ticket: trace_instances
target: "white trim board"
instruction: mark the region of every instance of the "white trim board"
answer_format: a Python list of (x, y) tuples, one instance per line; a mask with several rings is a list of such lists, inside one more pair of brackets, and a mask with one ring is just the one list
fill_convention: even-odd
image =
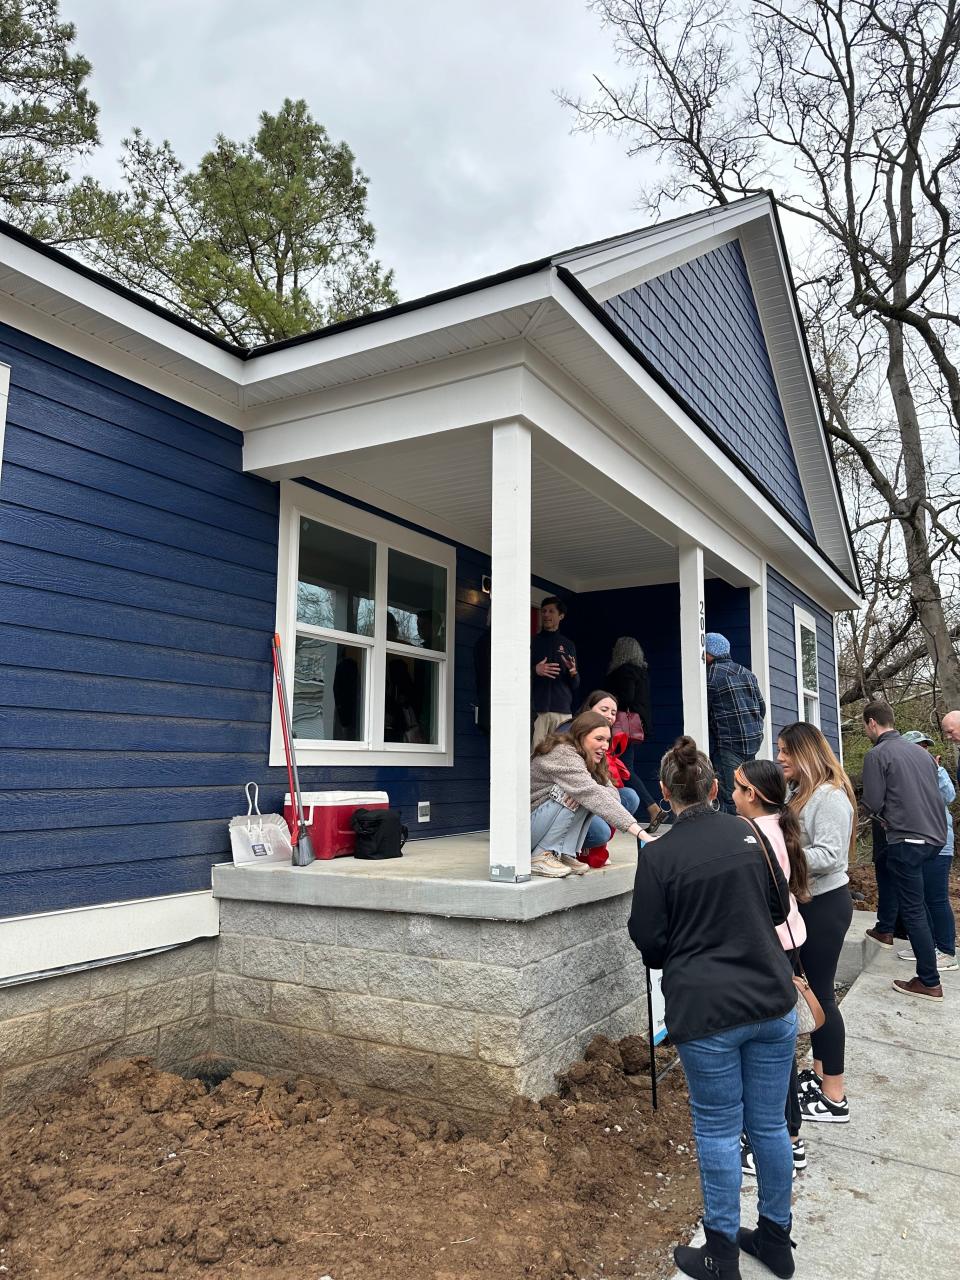
[(2, 481), (2, 467), (3, 451), (10, 382), (10, 366), (0, 362), (0, 481)]
[(208, 890), (0, 919), (0, 980), (41, 973), (161, 948), (219, 935), (219, 904)]

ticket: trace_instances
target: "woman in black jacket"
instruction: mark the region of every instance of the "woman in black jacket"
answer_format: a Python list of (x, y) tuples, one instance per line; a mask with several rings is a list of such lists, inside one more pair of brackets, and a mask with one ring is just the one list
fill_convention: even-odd
[[(640, 716), (646, 738), (651, 737), (652, 725), (649, 672), (642, 648), (635, 638), (623, 635), (614, 644), (605, 681), (621, 712), (633, 712)], [(650, 832), (657, 830), (664, 817), (664, 813), (635, 771), (634, 764), (638, 742), (630, 742), (620, 758), (630, 773), (628, 785), (637, 792), (651, 819)]]
[[(674, 1255), (681, 1272), (701, 1280), (739, 1280), (739, 1247), (758, 1257), (781, 1278), (794, 1275), (790, 1236), (793, 1160), (783, 1107), (795, 1051), (797, 994), (789, 961), (774, 928), (784, 920), (789, 891), (774, 856), (770, 870), (754, 830), (741, 818), (714, 810), (719, 786), (711, 763), (690, 737), (681, 737), (661, 761), (660, 786), (676, 817), (671, 830), (645, 845), (638, 863), (629, 932), (649, 968), (662, 969), (666, 1027), (680, 1055), (687, 1079), (701, 1175), (706, 1245), (699, 1249), (679, 1247)], [(756, 1231), (740, 1230), (740, 1132), (747, 1133), (757, 1164), (760, 1219)]]

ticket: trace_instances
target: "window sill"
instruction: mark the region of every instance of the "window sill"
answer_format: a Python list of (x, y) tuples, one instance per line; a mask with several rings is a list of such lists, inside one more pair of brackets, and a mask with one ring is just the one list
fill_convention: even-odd
[[(454, 763), (452, 752), (406, 750), (401, 748), (394, 750), (346, 750), (334, 746), (329, 749), (305, 748), (296, 747), (297, 768), (338, 768), (377, 769), (400, 767), (407, 768), (452, 767)], [(271, 749), (269, 762), (271, 766), (285, 767), (286, 761), (282, 746), (279, 751)]]

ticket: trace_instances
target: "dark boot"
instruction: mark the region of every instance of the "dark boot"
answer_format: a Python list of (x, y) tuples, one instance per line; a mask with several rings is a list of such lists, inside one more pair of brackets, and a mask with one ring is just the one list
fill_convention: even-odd
[(793, 1256), (794, 1243), (791, 1239), (789, 1230), (760, 1215), (756, 1229), (739, 1229), (739, 1247), (746, 1253), (755, 1257), (782, 1280), (786, 1280), (794, 1275), (795, 1267)]
[(679, 1245), (674, 1251), (675, 1264), (684, 1274), (699, 1280), (742, 1280), (739, 1265), (739, 1247), (737, 1243), (705, 1227), (706, 1244), (698, 1249)]

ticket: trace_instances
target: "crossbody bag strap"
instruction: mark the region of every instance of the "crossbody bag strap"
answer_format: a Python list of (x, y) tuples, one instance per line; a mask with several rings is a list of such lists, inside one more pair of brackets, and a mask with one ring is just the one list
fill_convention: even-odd
[(768, 870), (785, 912), (785, 921), (792, 946), (796, 956), (796, 962), (801, 976), (808, 981), (799, 956), (799, 948), (795, 941), (789, 921), (790, 908), (789, 901), (789, 885), (787, 902), (783, 903), (782, 895), (776, 877), (768, 848), (767, 840), (753, 821), (742, 815), (738, 815), (747, 823), (755, 834), (767, 864)]

